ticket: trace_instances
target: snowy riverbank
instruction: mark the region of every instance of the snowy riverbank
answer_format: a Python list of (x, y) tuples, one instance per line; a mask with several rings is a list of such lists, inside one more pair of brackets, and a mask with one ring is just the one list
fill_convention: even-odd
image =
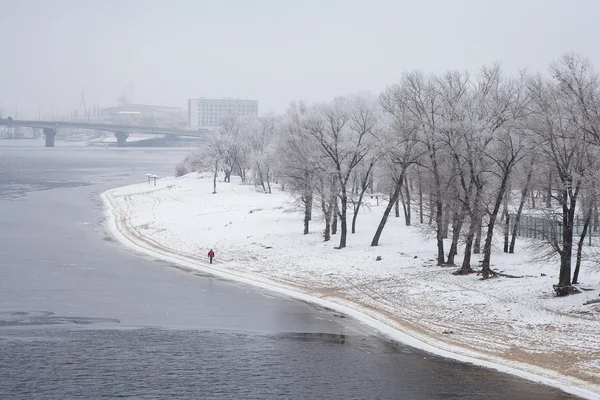
[[(359, 215), (356, 234), (349, 235), (347, 249), (335, 250), (336, 238), (326, 244), (321, 241), (322, 224), (314, 217), (310, 235), (302, 235), (302, 219), (286, 193), (277, 191), (270, 195), (257, 192), (253, 186), (242, 185), (232, 177), (232, 184), (218, 183), (218, 194), (212, 194), (212, 178), (203, 175), (191, 174), (180, 178), (160, 179), (155, 186), (144, 183), (111, 190), (105, 193), (110, 215), (109, 226), (117, 238), (136, 249), (182, 264), (264, 287), (274, 287), (281, 292), (337, 308), (408, 344), (447, 356), (495, 368), (559, 387), (576, 394), (590, 398), (600, 398), (600, 304), (582, 305), (586, 300), (597, 299), (600, 291), (600, 270), (586, 265), (581, 275), (582, 287), (592, 289), (575, 296), (555, 298), (551, 287), (557, 280), (557, 265), (532, 262), (528, 253), (521, 246), (514, 255), (495, 253), (492, 260), (493, 267), (506, 273), (526, 277), (518, 279), (501, 278), (480, 281), (477, 276), (453, 276), (449, 268), (434, 266), (435, 243), (420, 236), (418, 228), (404, 226), (402, 218), (390, 218), (378, 248), (369, 245), (385, 206), (372, 204)], [(210, 247), (216, 251), (216, 263), (209, 266), (206, 254)]]

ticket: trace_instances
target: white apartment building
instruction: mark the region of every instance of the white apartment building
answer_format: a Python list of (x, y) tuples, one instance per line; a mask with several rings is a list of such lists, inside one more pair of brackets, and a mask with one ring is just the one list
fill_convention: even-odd
[(222, 125), (223, 119), (230, 116), (251, 117), (258, 117), (258, 100), (241, 100), (228, 98), (218, 99), (197, 98), (188, 100), (188, 120), (189, 126), (193, 128), (200, 127), (217, 127)]

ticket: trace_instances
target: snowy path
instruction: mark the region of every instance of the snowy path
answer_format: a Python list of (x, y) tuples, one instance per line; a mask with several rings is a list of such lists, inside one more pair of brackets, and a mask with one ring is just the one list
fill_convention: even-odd
[[(384, 207), (372, 205), (358, 217), (356, 235), (349, 235), (347, 249), (334, 250), (337, 238), (324, 244), (320, 235), (322, 224), (314, 218), (309, 235), (302, 235), (302, 218), (284, 192), (276, 192), (271, 195), (257, 193), (252, 186), (219, 183), (218, 194), (212, 195), (212, 179), (194, 174), (184, 177), (159, 180), (156, 187), (144, 183), (111, 190), (104, 195), (110, 206), (111, 219), (122, 238), (149, 252), (178, 260), (205, 270), (221, 271), (230, 277), (272, 285), (351, 307), (409, 335), (424, 344), (457, 354), (507, 366), (546, 378), (527, 377), (559, 386), (566, 385), (582, 387), (600, 394), (600, 304), (583, 306), (585, 300), (596, 299), (600, 290), (600, 269), (585, 265), (582, 272), (585, 288), (593, 289), (579, 295), (562, 298), (553, 297), (552, 288), (557, 272), (556, 265), (531, 262), (527, 251), (519, 248), (517, 254), (509, 255), (498, 252), (492, 257), (493, 268), (515, 275), (527, 275), (521, 279), (500, 278), (481, 281), (475, 276), (453, 276), (449, 268), (437, 267), (434, 262), (435, 244), (421, 236), (417, 228), (405, 227), (401, 218), (392, 218), (386, 227), (379, 247), (373, 248), (369, 244)], [(216, 251), (216, 263), (209, 266), (205, 256), (210, 247)]]

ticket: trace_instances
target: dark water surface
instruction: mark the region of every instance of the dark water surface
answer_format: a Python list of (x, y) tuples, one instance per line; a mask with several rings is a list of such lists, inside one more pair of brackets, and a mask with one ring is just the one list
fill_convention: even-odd
[(188, 272), (140, 254), (133, 254), (110, 238), (102, 225), (104, 216), (99, 193), (109, 188), (145, 180), (145, 172), (168, 176), (187, 151), (180, 149), (132, 149), (69, 147), (59, 141), (54, 149), (41, 148), (41, 143), (1, 141), (0, 146), (0, 399), (97, 399), (102, 398), (181, 399), (186, 398), (263, 399), (575, 399), (564, 392), (501, 373), (438, 357), (388, 340), (362, 324), (333, 311), (194, 272)]

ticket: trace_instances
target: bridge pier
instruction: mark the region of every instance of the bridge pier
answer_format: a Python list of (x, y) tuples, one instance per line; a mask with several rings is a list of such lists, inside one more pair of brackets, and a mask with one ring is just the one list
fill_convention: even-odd
[(44, 127), (43, 132), (45, 136), (45, 147), (55, 147), (55, 137), (57, 133), (56, 129), (49, 128), (45, 128)]
[(124, 132), (115, 132), (114, 135), (117, 139), (117, 147), (125, 147), (126, 143), (126, 139), (128, 138), (129, 134)]

